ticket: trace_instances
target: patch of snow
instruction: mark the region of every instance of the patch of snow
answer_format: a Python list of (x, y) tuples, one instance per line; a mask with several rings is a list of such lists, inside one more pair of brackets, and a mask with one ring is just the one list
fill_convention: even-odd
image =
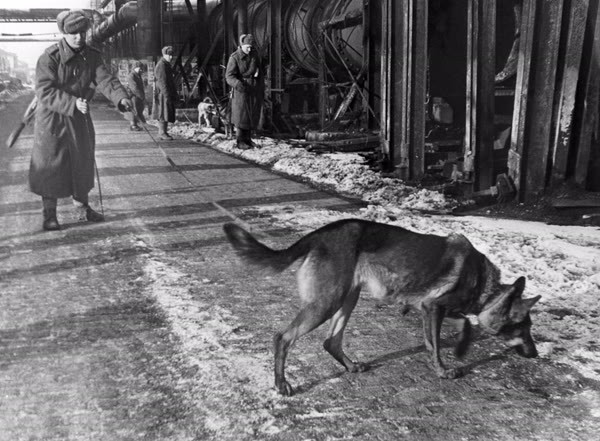
[(235, 439), (236, 435), (251, 430), (267, 435), (278, 434), (282, 429), (270, 411), (281, 398), (272, 388), (272, 362), (270, 358), (236, 352), (227, 343), (228, 339), (240, 338), (239, 334), (233, 334), (238, 327), (238, 320), (226, 309), (200, 302), (191, 295), (187, 278), (176, 267), (164, 263), (160, 252), (155, 252), (154, 257), (147, 260), (144, 270), (146, 276), (150, 281), (149, 294), (156, 299), (181, 347), (181, 352), (186, 358), (187, 363), (198, 369), (193, 379), (186, 379), (187, 388), (192, 399), (206, 416), (204, 423), (205, 427), (226, 439)]

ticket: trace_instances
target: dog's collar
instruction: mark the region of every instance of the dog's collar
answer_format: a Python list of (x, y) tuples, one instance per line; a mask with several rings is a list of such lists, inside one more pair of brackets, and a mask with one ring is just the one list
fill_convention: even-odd
[(481, 322), (476, 314), (462, 314), (463, 318), (464, 318), (469, 321), (472, 326), (478, 326), (488, 333), (494, 335), (496, 335), (500, 332), (485, 325)]

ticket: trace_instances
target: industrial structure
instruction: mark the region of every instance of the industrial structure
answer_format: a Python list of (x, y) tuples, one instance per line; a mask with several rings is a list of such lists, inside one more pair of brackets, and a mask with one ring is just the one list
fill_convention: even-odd
[[(242, 33), (253, 33), (267, 70), (265, 130), (296, 137), (307, 133), (333, 148), (373, 152), (381, 169), (406, 180), (417, 181), (438, 171), (476, 192), (494, 187), (499, 175), (510, 176), (520, 201), (530, 202), (568, 182), (587, 190), (600, 191), (600, 148), (598, 143), (600, 78), (598, 56), (600, 49), (599, 0), (286, 0), (91, 0), (89, 12), (94, 24), (88, 36), (89, 43), (101, 47), (119, 75), (126, 75), (135, 59), (147, 61), (150, 85), (153, 67), (163, 45), (172, 45), (176, 53), (175, 64), (182, 108), (189, 108), (207, 95), (226, 108), (229, 90), (224, 80), (224, 68)], [(54, 19), (58, 10), (31, 10), (27, 13), (0, 9), (0, 20)]]

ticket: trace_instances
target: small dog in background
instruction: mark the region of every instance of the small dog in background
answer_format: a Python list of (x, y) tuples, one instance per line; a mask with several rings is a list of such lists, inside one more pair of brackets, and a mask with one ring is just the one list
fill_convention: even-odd
[(214, 128), (212, 123), (212, 119), (216, 114), (216, 108), (211, 98), (207, 96), (203, 101), (199, 103), (198, 108), (198, 123), (200, 127)]

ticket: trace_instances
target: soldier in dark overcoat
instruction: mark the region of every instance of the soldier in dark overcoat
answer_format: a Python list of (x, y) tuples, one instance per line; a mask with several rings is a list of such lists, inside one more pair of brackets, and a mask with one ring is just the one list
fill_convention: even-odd
[(226, 71), (226, 81), (232, 87), (231, 106), (231, 122), (236, 128), (237, 148), (247, 149), (255, 146), (251, 139), (252, 130), (257, 128), (261, 115), (264, 97), (264, 74), (260, 58), (254, 47), (256, 42), (251, 34), (242, 34), (239, 40), (240, 46), (229, 58)]
[(82, 10), (62, 11), (57, 17), (58, 27), (64, 39), (46, 49), (37, 61), (35, 90), (37, 101), (35, 116), (34, 142), (29, 173), (29, 184), (31, 191), (41, 196), (43, 201), (43, 229), (48, 230), (60, 230), (56, 214), (57, 198), (72, 196), (79, 219), (96, 222), (103, 221), (104, 217), (88, 205), (88, 193), (94, 186), (95, 134), (88, 103), (94, 92), (94, 87), (113, 102), (122, 112), (132, 107), (126, 91), (119, 81), (105, 66), (100, 51), (86, 45), (85, 38), (90, 22)]
[(177, 91), (175, 83), (173, 69), (170, 63), (173, 57), (173, 48), (170, 46), (165, 46), (162, 50), (162, 57), (157, 63), (154, 70), (154, 89), (152, 113), (152, 117), (158, 121), (159, 134), (159, 138), (167, 140), (172, 138), (168, 133), (168, 123), (175, 123), (175, 103), (177, 99)]
[(138, 125), (139, 122), (146, 123), (143, 114), (145, 106), (145, 91), (144, 82), (142, 77), (142, 73), (145, 69), (145, 65), (140, 61), (135, 61), (131, 70), (127, 77), (127, 87), (131, 100), (133, 104), (134, 110), (131, 120), (130, 130), (135, 131), (140, 131), (143, 129)]

